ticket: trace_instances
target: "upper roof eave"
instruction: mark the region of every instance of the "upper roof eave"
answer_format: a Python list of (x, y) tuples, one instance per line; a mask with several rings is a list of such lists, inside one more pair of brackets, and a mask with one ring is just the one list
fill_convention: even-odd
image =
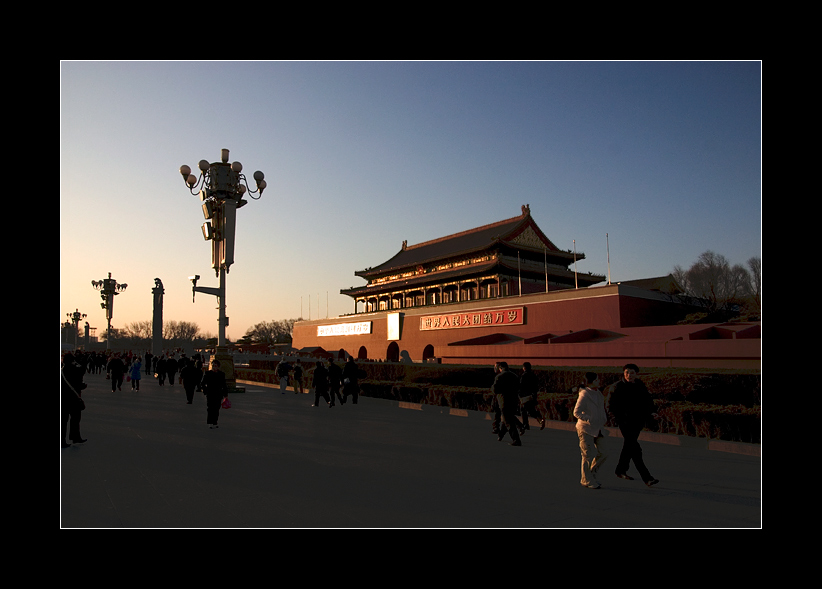
[(513, 244), (509, 241), (524, 232), (530, 225), (539, 238), (552, 253), (567, 257), (568, 253), (560, 250), (547, 238), (532, 219), (529, 206), (524, 205), (520, 216), (409, 246), (404, 241), (402, 249), (388, 260), (377, 266), (358, 271), (353, 274), (367, 279), (383, 274), (398, 271), (403, 268), (411, 268), (445, 258), (468, 255), (488, 249), (494, 245), (502, 243), (534, 251), (539, 249), (522, 244)]

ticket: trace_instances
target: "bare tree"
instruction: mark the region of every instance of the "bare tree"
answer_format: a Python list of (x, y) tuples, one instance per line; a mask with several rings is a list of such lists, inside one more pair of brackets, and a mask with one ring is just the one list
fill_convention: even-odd
[(177, 346), (192, 342), (197, 338), (199, 331), (197, 324), (184, 321), (170, 321), (164, 322), (163, 331), (163, 339)]
[(680, 266), (675, 266), (673, 274), (684, 290), (686, 295), (695, 303), (701, 305), (709, 315), (730, 313), (750, 294), (751, 286), (751, 276), (745, 268), (738, 264), (732, 266), (725, 257), (709, 250), (699, 256), (698, 260), (687, 270), (683, 270)]
[(750, 278), (750, 296), (757, 309), (761, 309), (761, 258), (757, 257), (752, 257), (747, 262)]
[(259, 323), (248, 329), (244, 337), (246, 339), (256, 343), (267, 343), (269, 344), (290, 342), (294, 323), (300, 319), (289, 319), (285, 320), (275, 320)]
[(150, 339), (152, 336), (152, 325), (151, 321), (140, 321), (127, 324), (124, 328), (120, 330), (120, 336), (122, 337), (136, 339)]

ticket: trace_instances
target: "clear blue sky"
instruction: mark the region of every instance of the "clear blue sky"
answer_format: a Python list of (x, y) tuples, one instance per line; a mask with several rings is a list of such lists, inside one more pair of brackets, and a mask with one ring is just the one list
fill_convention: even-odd
[(611, 280), (616, 281), (666, 275), (677, 265), (687, 267), (709, 248), (740, 265), (761, 253), (761, 62), (748, 62), (62, 62), (61, 67), (61, 318), (78, 308), (101, 333), (107, 325), (99, 294), (90, 284), (111, 274), (129, 288), (116, 298), (113, 327), (151, 319), (153, 278), (160, 277), (165, 286), (164, 319), (194, 322), (205, 332), (217, 335), (216, 298), (199, 293), (193, 304), (189, 275), (201, 274), (201, 286), (217, 286), (198, 198), (190, 194), (177, 169), (184, 163), (195, 169), (199, 160), (219, 161), (222, 147), (243, 164), (246, 175), (262, 169), (269, 184), (262, 197), (238, 211), (235, 261), (227, 277), (228, 338), (236, 340), (258, 321), (352, 313), (355, 304), (338, 290), (365, 283), (352, 273), (393, 257), (405, 239), (412, 244), (519, 215), (521, 204), (529, 204), (535, 221), (558, 247), (586, 253), (577, 270), (607, 275), (606, 232), (610, 243)]

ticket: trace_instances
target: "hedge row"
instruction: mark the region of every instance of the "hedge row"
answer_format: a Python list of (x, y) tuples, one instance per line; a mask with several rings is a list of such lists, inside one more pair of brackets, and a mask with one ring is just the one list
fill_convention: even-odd
[[(654, 432), (754, 443), (761, 443), (761, 408), (759, 403), (760, 375), (744, 373), (700, 373), (668, 370), (641, 375), (653, 396), (659, 418), (646, 429)], [(368, 377), (360, 382), (361, 394), (369, 397), (486, 412), (493, 412), (493, 396), (489, 390), (494, 376), (492, 368), (472, 367), (465, 371), (443, 370), (439, 368), (415, 367), (396, 364), (375, 364), (361, 363)], [(537, 370), (542, 389), (538, 397), (540, 413), (550, 420), (574, 422), (573, 411), (577, 398), (577, 384), (588, 369)], [(236, 378), (274, 384), (279, 382), (273, 370), (244, 368), (235, 368)], [(621, 375), (617, 368), (595, 370), (604, 382), (605, 395)], [(309, 390), (312, 386), (313, 369), (308, 369), (303, 384)], [(390, 376), (386, 379), (375, 379), (374, 376)], [(616, 427), (610, 421), (607, 426)]]
[[(761, 374), (746, 370), (706, 370), (658, 368), (645, 369), (641, 368), (640, 377), (655, 398), (673, 403), (686, 401), (695, 404), (724, 405), (742, 405), (749, 408), (761, 405)], [(495, 377), (492, 366), (462, 365), (437, 365), (361, 362), (357, 366), (366, 373), (367, 380), (401, 383), (406, 386), (420, 384), (455, 387), (468, 387), (489, 389)], [(603, 389), (615, 383), (621, 378), (621, 369), (617, 367), (570, 367), (542, 368), (533, 369), (538, 378), (540, 390), (550, 393), (574, 394), (586, 371), (592, 371), (599, 374)], [(273, 370), (277, 362), (253, 362), (249, 370)], [(309, 378), (313, 371), (313, 367), (307, 370)], [(515, 372), (522, 373), (515, 365)]]

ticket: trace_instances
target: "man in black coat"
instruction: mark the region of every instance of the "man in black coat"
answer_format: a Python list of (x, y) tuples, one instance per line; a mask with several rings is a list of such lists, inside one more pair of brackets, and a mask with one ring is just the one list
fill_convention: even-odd
[(223, 399), (228, 396), (228, 391), (224, 373), (220, 369), (220, 362), (214, 358), (211, 363), (211, 369), (204, 374), (201, 383), (202, 389), (207, 401), (207, 423), (210, 429), (218, 428), (217, 424), (220, 410)]
[(359, 389), (359, 370), (352, 356), (350, 356), (343, 370), (343, 397), (341, 402), (344, 403), (347, 401), (349, 394), (352, 395), (354, 405), (358, 403)]
[(188, 360), (182, 369), (180, 375), (180, 379), (185, 391), (187, 402), (187, 404), (192, 404), (195, 390), (200, 384), (203, 376), (202, 367), (202, 362), (197, 360), (196, 364), (193, 360)]
[(177, 373), (179, 367), (179, 363), (172, 354), (166, 361), (166, 373), (169, 379), (170, 385), (174, 385), (175, 374)]
[(61, 372), (61, 404), (63, 419), (61, 441), (61, 447), (65, 448), (71, 446), (65, 441), (67, 427), (69, 439), (74, 443), (82, 443), (88, 440), (81, 438), (79, 424), (84, 403), (81, 398), (81, 392), (87, 385), (82, 382), (85, 370), (77, 363), (71, 353), (67, 353), (64, 357)]
[(521, 425), (517, 416), (520, 412), (519, 391), (519, 379), (514, 373), (509, 371), (507, 362), (496, 362), (495, 369), (497, 373), (492, 387), (501, 415), (501, 422), (499, 431), (498, 440), (502, 441), (506, 433), (509, 433), (512, 439), (511, 446), (522, 446), (518, 431)]
[(115, 354), (109, 362), (107, 366), (107, 371), (109, 374), (111, 380), (112, 392), (115, 392), (115, 388), (120, 391), (126, 369), (125, 365), (118, 354)]
[(344, 403), (340, 390), (342, 378), (342, 369), (332, 361), (334, 360), (330, 358), (328, 360), (328, 372), (329, 394), (331, 401), (331, 406), (334, 406), (335, 402), (335, 396), (340, 402), (340, 404)]
[(529, 417), (535, 417), (541, 425), (540, 429), (544, 429), (545, 425), (545, 420), (538, 410), (538, 400), (539, 384), (537, 376), (533, 371), (529, 362), (523, 362), (523, 372), (520, 378), (520, 385), (519, 394), (521, 401), (521, 414), (523, 425), (523, 430), (530, 430)]
[(656, 418), (655, 407), (653, 400), (647, 388), (642, 381), (637, 378), (639, 370), (636, 364), (629, 363), (623, 367), (623, 377), (615, 386), (609, 397), (609, 411), (615, 419), (624, 439), (623, 446), (615, 472), (617, 477), (629, 480), (634, 480), (626, 473), (632, 460), (644, 483), (649, 487), (659, 482), (650, 473), (643, 460), (641, 447), (638, 442), (638, 438), (649, 417)]
[(319, 401), (320, 397), (324, 397), (329, 407), (333, 407), (333, 397), (330, 398), (328, 394), (328, 372), (321, 362), (318, 359), (313, 375), (313, 385), (315, 392), (314, 404), (311, 406), (319, 406)]

